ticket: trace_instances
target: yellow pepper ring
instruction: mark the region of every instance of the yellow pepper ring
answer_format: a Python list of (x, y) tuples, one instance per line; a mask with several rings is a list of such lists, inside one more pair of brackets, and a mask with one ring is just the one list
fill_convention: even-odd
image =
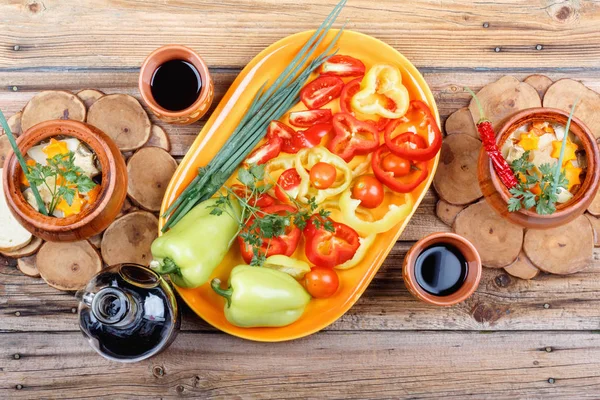
[(372, 154), (368, 154), (364, 161), (358, 164), (353, 168), (352, 169), (352, 174), (353, 178), (355, 178), (362, 175), (366, 173), (371, 165), (371, 162)]
[(311, 270), (310, 266), (307, 262), (283, 255), (272, 255), (274, 256), (267, 257), (264, 263), (264, 267), (278, 270), (286, 273), (297, 279), (303, 278), (305, 274)]
[[(363, 208), (358, 208), (355, 213), (363, 220), (370, 222), (374, 220), (372, 213), (367, 209)], [(325, 209), (325, 210), (333, 208), (340, 209), (339, 202), (334, 201), (330, 200), (319, 204), (319, 209)], [(338, 222), (346, 223), (343, 220)]]
[(277, 171), (283, 171), (294, 167), (296, 156), (294, 153), (289, 155), (281, 155), (276, 158), (269, 161), (265, 164), (265, 180), (269, 183), (275, 184), (277, 180), (273, 174)]
[(405, 203), (399, 206), (394, 204), (389, 205), (389, 210), (381, 219), (371, 222), (365, 221), (357, 217), (357, 210), (361, 200), (352, 199), (350, 190), (346, 190), (341, 196), (339, 200), (339, 206), (344, 218), (346, 224), (353, 228), (360, 234), (364, 236), (376, 233), (386, 232), (405, 219), (411, 212), (413, 204), (412, 197), (408, 194), (404, 194)]
[[(405, 115), (408, 110), (410, 101), (408, 91), (402, 83), (402, 76), (398, 68), (390, 65), (383, 64), (379, 64), (372, 67), (366, 74), (361, 82), (360, 89), (351, 99), (352, 108), (357, 111), (367, 114), (376, 114), (389, 119), (396, 119)], [(390, 109), (389, 104), (391, 101), (394, 105), (394, 109)]]
[[(349, 187), (352, 181), (352, 171), (345, 161), (325, 148), (320, 147), (306, 148), (301, 150), (296, 154), (295, 167), (301, 179), (297, 200), (307, 204), (310, 197), (314, 197), (317, 204), (321, 203), (328, 198), (335, 196), (341, 193)], [(311, 185), (309, 171), (317, 162), (323, 162), (328, 163), (336, 168), (341, 174), (330, 188), (320, 190), (315, 188)]]

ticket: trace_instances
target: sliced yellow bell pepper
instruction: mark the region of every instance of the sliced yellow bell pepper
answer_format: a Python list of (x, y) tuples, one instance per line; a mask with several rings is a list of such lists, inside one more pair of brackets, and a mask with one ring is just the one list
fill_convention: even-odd
[(377, 235), (375, 232), (364, 238), (359, 238), (360, 245), (353, 257), (353, 258), (349, 260), (342, 264), (335, 266), (334, 268), (343, 270), (348, 269), (354, 267), (362, 261), (366, 255), (368, 251), (374, 242)]
[[(568, 136), (563, 160), (563, 166), (567, 165), (568, 162), (572, 160), (576, 160), (576, 152), (578, 149), (578, 145), (572, 142)], [(552, 148), (551, 157), (559, 159), (562, 145), (562, 141), (557, 140), (552, 142)]]
[(303, 278), (306, 273), (310, 272), (311, 269), (309, 264), (307, 262), (283, 255), (274, 255), (267, 258), (266, 259), (263, 267), (266, 268), (275, 269), (286, 273), (297, 279)]
[(407, 89), (402, 83), (402, 76), (398, 68), (390, 65), (382, 64), (378, 64), (373, 66), (366, 74), (360, 84), (360, 91), (353, 96), (351, 101), (351, 105), (354, 110), (367, 114), (376, 114), (389, 119), (396, 119), (405, 115), (408, 110), (409, 104), (409, 94)]
[(521, 147), (526, 151), (537, 150), (539, 146), (539, 136), (534, 133), (535, 132), (530, 131), (530, 132), (520, 134), (520, 139), (518, 145)]
[[(328, 198), (338, 195), (347, 189), (353, 180), (352, 171), (346, 162), (340, 157), (332, 153), (325, 148), (320, 147), (306, 148), (301, 150), (296, 154), (295, 163), (295, 167), (301, 179), (297, 199), (304, 203), (308, 203), (309, 198), (314, 197), (317, 204), (321, 203)], [(313, 186), (310, 181), (310, 176), (308, 171), (319, 162), (325, 162), (335, 167), (338, 173), (336, 180), (332, 186), (326, 189), (318, 189)]]
[[(368, 154), (365, 159), (361, 162), (353, 166), (350, 164), (351, 165), (352, 173), (353, 178), (357, 178), (357, 177), (365, 174), (368, 170), (371, 165), (372, 154)], [(356, 157), (355, 156), (354, 160), (358, 158)]]
[(386, 232), (405, 219), (412, 212), (413, 202), (412, 197), (408, 193), (404, 195), (404, 204), (400, 205), (391, 204), (387, 213), (381, 219), (371, 222), (360, 219), (357, 215), (357, 210), (361, 200), (351, 198), (351, 190), (347, 190), (341, 196), (339, 200), (339, 206), (344, 218), (344, 222), (363, 236), (365, 236), (376, 233)]
[(83, 207), (84, 202), (79, 195), (79, 191), (75, 191), (75, 194), (71, 205), (68, 204), (66, 200), (63, 197), (56, 206), (55, 210), (63, 212), (64, 217), (68, 217), (80, 213)]
[(46, 154), (47, 158), (52, 158), (57, 155), (62, 154), (66, 154), (69, 152), (68, 148), (67, 143), (51, 138), (49, 144), (41, 150)]
[(574, 166), (572, 160), (565, 165), (563, 171), (568, 182), (567, 190), (570, 192), (572, 187), (576, 185), (581, 184), (580, 175), (582, 171), (582, 168), (576, 167)]

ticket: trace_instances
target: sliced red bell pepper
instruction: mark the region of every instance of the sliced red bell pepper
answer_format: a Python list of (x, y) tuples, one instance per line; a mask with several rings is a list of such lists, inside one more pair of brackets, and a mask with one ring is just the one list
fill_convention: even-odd
[(326, 123), (330, 121), (333, 115), (330, 109), (317, 109), (313, 110), (307, 110), (291, 112), (289, 115), (289, 123), (294, 126), (299, 127), (303, 127), (307, 128), (317, 124)]
[[(340, 96), (340, 108), (342, 112), (355, 116), (355, 112), (352, 108), (351, 103), (352, 96), (357, 93), (360, 89), (361, 78), (357, 78), (345, 84), (345, 85)], [(370, 120), (364, 120), (366, 122), (374, 124), (379, 132), (383, 132), (388, 123), (392, 120), (382, 117), (378, 121)]]
[(299, 186), (301, 182), (301, 178), (295, 168), (291, 168), (284, 171), (280, 176), (277, 181), (275, 189), (275, 195), (281, 202), (288, 203), (290, 202), (290, 197), (295, 199), (298, 194)]
[(359, 120), (347, 113), (338, 113), (333, 118), (333, 126), (335, 135), (328, 145), (328, 149), (333, 153), (339, 156), (347, 162), (351, 160), (356, 155), (369, 153), (379, 146), (379, 134), (376, 128), (372, 124)]
[[(415, 161), (426, 161), (434, 158), (440, 149), (442, 144), (442, 135), (435, 119), (431, 112), (430, 108), (424, 103), (418, 100), (413, 100), (410, 104), (409, 110), (407, 114), (415, 111), (424, 115), (423, 122), (427, 124), (430, 131), (434, 133), (434, 139), (429, 145), (424, 147), (414, 146), (417, 135), (405, 136), (405, 133), (395, 137), (391, 137), (400, 122), (404, 120), (394, 120), (386, 127), (384, 136), (385, 142), (391, 152), (401, 157)], [(402, 140), (395, 139), (402, 137)], [(410, 145), (412, 142), (413, 146)]]
[(308, 145), (304, 147), (313, 147), (317, 146), (321, 144), (323, 138), (333, 131), (333, 125), (330, 123), (321, 123), (312, 126), (306, 130), (298, 132), (304, 136), (305, 140)]
[(364, 75), (366, 70), (364, 63), (358, 59), (350, 56), (342, 55), (334, 55), (327, 60), (320, 66), (319, 71), (320, 74), (325, 76), (332, 75), (343, 77), (351, 77)]
[[(305, 239), (305, 254), (309, 261), (318, 266), (333, 268), (353, 258), (360, 245), (359, 236), (355, 230), (344, 224), (336, 222), (328, 218), (313, 216), (308, 222), (303, 232)], [(329, 221), (333, 227), (333, 232), (325, 229), (324, 225), (325, 221)], [(318, 227), (314, 220), (319, 219)]]
[(303, 148), (309, 148), (319, 144), (320, 142), (320, 138), (308, 137), (304, 133), (308, 131), (296, 131), (290, 127), (279, 121), (273, 120), (269, 125), (267, 132), (267, 136), (268, 142), (274, 138), (278, 138), (281, 139), (281, 151), (287, 153), (294, 154)]
[(411, 169), (414, 171), (409, 174), (404, 176), (395, 176), (393, 172), (385, 170), (383, 166), (383, 161), (386, 155), (391, 154), (390, 150), (386, 144), (382, 144), (373, 154), (371, 164), (374, 174), (378, 180), (392, 190), (399, 193), (409, 193), (421, 184), (428, 177), (428, 168), (426, 162), (418, 162), (415, 164), (411, 164)]
[[(249, 199), (248, 203), (252, 206), (262, 208), (274, 205), (277, 200), (265, 192), (256, 198)], [(235, 184), (231, 186), (231, 188), (235, 194), (241, 198), (248, 199), (251, 195), (251, 190), (247, 187), (243, 185), (239, 184)]]
[[(267, 257), (273, 255), (284, 254), (282, 255), (291, 256), (297, 247), (301, 236), (301, 231), (297, 226), (293, 225), (288, 227), (283, 235), (271, 238), (263, 238), (263, 242), (259, 250), (259, 254), (263, 254)], [(288, 205), (273, 205), (264, 208), (258, 213), (265, 214), (272, 214), (285, 215), (288, 213), (295, 213), (297, 209)], [(250, 263), (254, 254), (254, 246), (247, 243), (238, 235), (238, 241), (243, 258), (246, 263)], [(246, 230), (253, 224), (253, 217), (246, 224)], [(260, 235), (260, 231), (255, 233)]]
[(321, 76), (306, 85), (300, 92), (300, 99), (308, 109), (317, 109), (339, 97), (345, 83), (338, 77), (334, 76)]
[(273, 137), (269, 137), (266, 143), (256, 149), (246, 158), (245, 163), (249, 165), (250, 164), (263, 164), (272, 159), (278, 156), (280, 152), (282, 147), (283, 141), (280, 137), (274, 136)]

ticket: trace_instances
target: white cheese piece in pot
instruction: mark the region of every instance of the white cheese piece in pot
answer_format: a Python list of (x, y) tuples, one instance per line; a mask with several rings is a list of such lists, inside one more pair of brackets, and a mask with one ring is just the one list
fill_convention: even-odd
[(573, 196), (573, 194), (566, 189), (561, 187), (558, 190), (557, 202), (560, 203), (564, 203), (570, 200)]
[(565, 127), (560, 125), (555, 124), (553, 127), (555, 132), (556, 140), (563, 140), (565, 133)]
[(509, 148), (507, 152), (506, 159), (509, 163), (517, 159), (521, 158), (521, 157), (525, 152), (525, 150), (520, 146), (516, 145)]
[(89, 177), (93, 177), (99, 174), (100, 172), (96, 166), (94, 158), (94, 154), (84, 145), (80, 144), (74, 153), (75, 153), (74, 160), (75, 165), (83, 170), (85, 175)]
[(555, 136), (553, 134), (547, 133), (539, 137), (538, 145), (538, 149), (540, 150), (544, 150), (549, 147), (551, 151), (552, 149), (552, 142), (556, 140)]
[(531, 161), (538, 169), (541, 165), (545, 164), (556, 165), (557, 160), (551, 156), (552, 149), (551, 146), (543, 149), (537, 150), (532, 151), (532, 157)]
[(42, 144), (34, 146), (28, 150), (27, 155), (29, 157), (32, 159), (37, 163), (43, 165), (47, 165), (47, 161), (46, 163), (47, 158), (46, 154), (43, 152), (43, 148), (48, 144)]

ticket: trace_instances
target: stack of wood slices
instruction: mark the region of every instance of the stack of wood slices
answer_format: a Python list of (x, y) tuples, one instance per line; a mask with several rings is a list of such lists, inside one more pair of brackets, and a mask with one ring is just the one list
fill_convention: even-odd
[[(497, 214), (482, 198), (477, 175), (477, 162), (482, 145), (475, 124), (481, 116), (473, 99), (468, 107), (461, 108), (448, 117), (445, 124), (446, 135), (441, 152), (440, 162), (433, 184), (440, 198), (436, 208), (438, 217), (456, 232), (470, 240), (478, 249), (485, 267), (504, 268), (508, 274), (524, 279), (532, 279), (542, 272), (561, 275), (578, 272), (592, 264), (594, 246), (600, 246), (600, 198), (598, 194), (584, 215), (564, 226), (547, 230), (524, 229), (511, 223)], [(520, 110), (541, 106), (560, 109), (569, 112), (574, 101), (579, 98), (574, 114), (590, 128), (596, 137), (600, 137), (600, 95), (574, 80), (562, 79), (554, 82), (546, 76), (532, 75), (521, 81), (511, 76), (504, 76), (499, 80), (484, 87), (477, 93), (487, 117), (497, 133), (505, 120)]]
[[(71, 291), (83, 288), (90, 278), (106, 266), (127, 262), (147, 265), (151, 259), (150, 246), (158, 233), (158, 214), (166, 188), (177, 166), (177, 162), (169, 153), (171, 147), (169, 137), (160, 126), (152, 124), (145, 110), (134, 97), (123, 94), (105, 94), (97, 90), (87, 89), (74, 94), (66, 91), (44, 91), (34, 96), (21, 111), (12, 116), (8, 121), (13, 133), (17, 136), (39, 122), (55, 119), (69, 119), (86, 122), (100, 129), (113, 139), (121, 151), (127, 163), (128, 179), (128, 197), (117, 219), (101, 234), (86, 240), (71, 243), (45, 242), (18, 226), (14, 229), (5, 230), (4, 220), (16, 222), (12, 218), (2, 195), (0, 203), (0, 223), (3, 228), (0, 237), (0, 253), (5, 257), (16, 260), (16, 266), (23, 274), (33, 277), (42, 277), (49, 285), (58, 289)], [(0, 138), (0, 169), (10, 148), (7, 136), (2, 132)]]

